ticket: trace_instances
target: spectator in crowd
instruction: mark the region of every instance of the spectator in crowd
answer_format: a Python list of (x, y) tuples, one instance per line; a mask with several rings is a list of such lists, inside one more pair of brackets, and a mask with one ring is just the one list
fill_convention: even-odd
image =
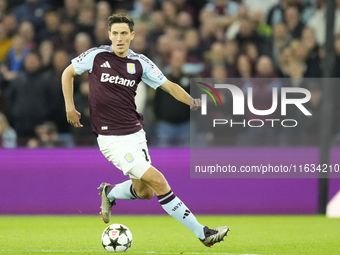
[(261, 56), (265, 51), (266, 43), (266, 39), (265, 37), (260, 35), (255, 31), (252, 23), (251, 20), (246, 18), (247, 19), (243, 19), (240, 23), (240, 27), (235, 39), (235, 40), (240, 47), (244, 47), (246, 45), (250, 43), (252, 43), (256, 46), (257, 50)]
[(80, 1), (78, 0), (64, 0), (64, 7), (61, 11), (61, 19), (59, 20), (68, 20), (74, 24), (77, 22), (78, 13), (80, 8)]
[(268, 11), (275, 5), (277, 5), (280, 0), (264, 0), (266, 1), (260, 0), (243, 0), (242, 3), (246, 6), (248, 10), (260, 10), (264, 17), (267, 17)]
[[(196, 12), (195, 7), (193, 1), (181, 0), (170, 0), (174, 5), (176, 9), (176, 13), (178, 13), (178, 14), (183, 11), (188, 13), (192, 16), (194, 16)], [(194, 1), (199, 5), (202, 7), (204, 6), (204, 3), (203, 4), (201, 3), (206, 1)]]
[(58, 34), (58, 30), (60, 23), (60, 17), (58, 13), (59, 12), (52, 10), (54, 11), (49, 11), (46, 13), (45, 20), (45, 26), (40, 32), (38, 41), (41, 42), (45, 40), (53, 40)]
[(304, 28), (304, 24), (302, 22), (299, 18), (299, 11), (297, 7), (295, 6), (290, 6), (286, 8), (285, 13), (285, 21), (287, 28), (288, 32), (293, 39), (300, 39)]
[(110, 45), (111, 42), (110, 41), (108, 37), (107, 21), (102, 20), (98, 20), (96, 23), (94, 33), (94, 45)]
[(27, 21), (25, 21), (21, 23), (18, 29), (18, 33), (25, 39), (26, 44), (29, 49), (32, 49), (36, 47), (35, 34), (35, 30), (33, 24)]
[(225, 56), (223, 43), (219, 42), (214, 42), (216, 43), (213, 43), (209, 52), (209, 57), (212, 64), (224, 64), (225, 62)]
[[(244, 92), (247, 98), (251, 97), (252, 106), (257, 110), (266, 110), (271, 109), (273, 103), (272, 96), (272, 88), (281, 88), (281, 83), (275, 78), (274, 67), (270, 58), (266, 56), (261, 56), (258, 61), (256, 66), (257, 74), (256, 76), (262, 79), (254, 79), (245, 84), (244, 88)], [(266, 122), (265, 119), (278, 119), (279, 115), (278, 109), (271, 114), (264, 116), (260, 116), (256, 115), (247, 108), (245, 115), (245, 121), (248, 122), (248, 120), (255, 119), (262, 120), (263, 125), (261, 128), (257, 128), (249, 126), (246, 127), (246, 131), (240, 136), (239, 143), (240, 146), (273, 146), (278, 144), (278, 138), (279, 130), (277, 126), (272, 127), (270, 123)], [(247, 89), (252, 86), (252, 95), (248, 94), (249, 90)], [(258, 122), (256, 125), (260, 125)]]
[(136, 34), (140, 36), (146, 37), (148, 33), (148, 28), (146, 24), (142, 22), (141, 22), (137, 24), (136, 24), (134, 28)]
[(162, 3), (162, 7), (163, 15), (165, 16), (166, 24), (175, 25), (176, 23), (176, 13), (177, 15), (176, 6), (171, 1), (167, 0)]
[(48, 40), (42, 41), (39, 47), (39, 52), (41, 59), (42, 69), (47, 70), (53, 69), (52, 68), (52, 60), (54, 52), (54, 47), (52, 41)]
[(220, 84), (222, 82), (228, 77), (228, 73), (227, 70), (224, 65), (218, 64), (214, 65), (213, 65), (212, 69), (211, 74), (210, 76), (213, 78), (216, 83), (216, 84)]
[(188, 12), (182, 11), (177, 15), (177, 24), (176, 22), (178, 29), (179, 27), (181, 37), (183, 37), (187, 30), (194, 28), (193, 27), (193, 19), (191, 15)]
[[(228, 128), (223, 125), (216, 125), (212, 131), (210, 127), (206, 129), (211, 131), (209, 132), (212, 139), (208, 142), (212, 145), (216, 146), (229, 145), (233, 145), (234, 139), (230, 139), (233, 137), (236, 137), (234, 131), (235, 129)], [(229, 103), (232, 101), (231, 96), (227, 92), (223, 90), (223, 91), (219, 92), (219, 96), (223, 105), (228, 109), (226, 112), (224, 107), (223, 111), (221, 108), (215, 109), (209, 114), (209, 124), (215, 119), (221, 119), (232, 118), (231, 110), (233, 106)], [(228, 76), (228, 72), (225, 67), (224, 63), (214, 63), (211, 68), (211, 72), (209, 76), (212, 78), (214, 84), (223, 84)], [(199, 130), (202, 127), (198, 127)]]
[(14, 129), (16, 130), (17, 134), (23, 138), (22, 143), (20, 141), (19, 145), (26, 145), (26, 139), (35, 135), (35, 127), (41, 124), (49, 118), (52, 110), (53, 102), (55, 99), (51, 85), (51, 76), (47, 73), (41, 71), (41, 60), (39, 54), (35, 52), (30, 52), (27, 56), (24, 63), (24, 68), (9, 85), (6, 91), (6, 95), (7, 103)]
[(141, 22), (147, 24), (148, 27), (152, 26), (151, 25), (151, 18), (154, 12), (154, 10), (155, 0), (141, 0), (135, 2), (135, 7), (133, 11), (131, 12), (131, 16), (134, 20), (136, 24), (137, 23)]
[[(157, 145), (160, 147), (166, 147), (173, 146), (188, 147), (190, 144), (190, 113), (186, 106), (179, 102), (177, 104), (175, 99), (167, 93), (162, 90), (156, 90), (156, 94), (154, 100), (154, 107), (156, 119), (156, 133)], [(186, 51), (177, 49), (177, 50), (172, 51), (170, 58), (171, 73), (166, 75), (169, 79), (178, 84), (187, 92), (189, 93), (190, 89), (190, 75), (184, 74), (182, 68), (186, 60)], [(167, 107), (171, 104), (171, 108)]]
[(1, 22), (0, 23), (0, 63), (3, 62), (3, 61), (7, 55), (12, 45), (12, 40), (8, 35), (5, 25)]
[[(316, 37), (317, 41), (320, 46), (324, 46), (326, 39), (326, 0), (321, 0), (321, 8), (316, 11), (307, 24), (307, 26), (313, 29), (316, 35)], [(337, 8), (335, 12), (334, 35), (336, 36), (340, 35), (340, 1), (336, 0)]]
[[(294, 58), (289, 57), (291, 58), (287, 58), (287, 68), (286, 77), (290, 79), (284, 79), (284, 83), (283, 86), (288, 87), (299, 87), (305, 88), (305, 84), (308, 83), (307, 80), (304, 79), (305, 65), (304, 63)], [(301, 144), (301, 134), (302, 136), (301, 122), (302, 121), (298, 120), (300, 124), (294, 128), (283, 128), (280, 135), (280, 146), (295, 146)], [(298, 112), (295, 105), (289, 105), (289, 103), (286, 107), (286, 119), (294, 119), (296, 120), (301, 117)], [(292, 95), (290, 96), (296, 98), (296, 95)]]
[(199, 35), (196, 29), (190, 29), (186, 31), (184, 35), (184, 43), (186, 48), (188, 52), (187, 57), (188, 62), (193, 63), (201, 63), (203, 60), (203, 53), (199, 47), (199, 43), (200, 43), (199, 39)]
[(340, 78), (340, 36), (338, 36), (335, 41), (335, 51), (336, 55), (335, 64), (334, 73), (334, 77), (339, 78)]
[(290, 59), (288, 66), (288, 77), (291, 78), (290, 81), (290, 85), (293, 87), (302, 87), (302, 84), (304, 76), (305, 69), (306, 67), (304, 63), (298, 60), (294, 59)]
[(13, 10), (13, 9), (21, 4), (22, 4), (26, 1), (24, 0), (10, 0), (12, 1), (7, 1), (8, 9), (9, 10)]
[(209, 0), (208, 4), (204, 7), (215, 14), (216, 14), (220, 16), (229, 16), (227, 15), (235, 16), (237, 13), (238, 9), (238, 5), (235, 1), (227, 0)]
[(229, 41), (224, 44), (224, 54), (225, 66), (229, 77), (236, 77), (237, 75), (236, 63), (238, 54), (239, 54), (239, 48), (238, 44), (234, 41)]
[[(59, 140), (63, 142), (64, 146), (69, 147), (74, 147), (75, 145), (71, 133), (70, 126), (65, 119), (65, 107), (63, 99), (61, 81), (60, 76), (61, 78), (62, 73), (68, 65), (70, 58), (66, 51), (56, 51), (53, 56), (53, 63), (51, 83), (54, 97), (55, 97), (54, 104), (52, 108), (52, 111), (50, 120), (56, 124), (59, 134), (58, 136)], [(78, 93), (79, 89), (79, 80), (75, 78), (75, 93)]]
[(255, 31), (261, 36), (270, 36), (272, 32), (272, 30), (271, 26), (270, 26), (264, 22), (263, 13), (258, 9), (256, 9), (252, 11), (251, 10), (250, 19), (253, 23)]
[(241, 21), (248, 18), (248, 11), (246, 7), (242, 5), (240, 6), (239, 6), (237, 15), (235, 15), (235, 18), (231, 24), (226, 29), (225, 38), (230, 41), (231, 40), (235, 40), (236, 37), (239, 32), (240, 28)]
[(7, 7), (7, 0), (0, 0), (0, 21), (3, 19), (6, 13)]
[(150, 50), (154, 53), (155, 53), (156, 43), (161, 35), (163, 35), (164, 30), (166, 25), (165, 20), (165, 18), (162, 12), (163, 11), (155, 11), (151, 17), (151, 23), (148, 35), (147, 36), (147, 43)]
[(94, 14), (95, 14), (93, 9), (90, 7), (83, 7), (80, 11), (78, 16), (77, 23), (77, 31), (86, 33), (88, 36), (92, 36), (95, 25)]
[(27, 147), (32, 149), (35, 148), (49, 148), (62, 147), (64, 146), (63, 142), (59, 140), (58, 133), (57, 125), (53, 122), (49, 121), (47, 121), (42, 124), (35, 127), (35, 129), (36, 137), (34, 138), (29, 139), (27, 143)]
[(13, 37), (17, 32), (17, 22), (16, 17), (12, 14), (8, 14), (3, 18), (2, 23), (3, 23), (5, 27), (9, 37)]
[(202, 76), (205, 77), (210, 77), (211, 75), (212, 70), (213, 66), (218, 65), (225, 65), (225, 56), (223, 44), (219, 42), (214, 42), (216, 43), (212, 44), (210, 51), (206, 53), (205, 57), (205, 61), (206, 63), (205, 68), (202, 73)]
[(200, 43), (199, 47), (200, 47), (202, 51), (208, 51), (211, 47), (213, 43), (217, 41), (222, 42), (223, 40), (224, 34), (223, 36), (223, 31), (218, 25), (215, 19), (208, 19), (210, 20), (206, 20), (201, 24), (199, 33), (200, 37)]
[[(3, 90), (0, 85), (0, 112), (7, 112), (6, 109), (6, 102), (5, 104), (4, 100)], [(0, 84), (1, 86), (1, 82)]]
[(149, 55), (146, 42), (146, 38), (143, 36), (136, 35), (134, 39), (131, 43), (131, 49), (135, 52), (140, 54)]
[[(305, 65), (297, 60), (291, 59), (289, 63), (289, 73), (290, 79), (285, 79), (285, 86), (304, 88), (311, 92), (311, 99), (303, 105), (312, 115), (310, 116), (306, 116), (301, 112), (297, 110), (295, 105), (286, 105), (286, 119), (295, 119), (299, 123), (296, 128), (290, 129), (285, 128), (281, 131), (280, 140), (280, 146), (317, 146), (319, 141), (320, 124), (321, 114), (321, 86), (313, 79), (304, 78)], [(300, 96), (292, 94), (291, 97), (297, 98)]]
[(297, 7), (300, 14), (299, 20), (300, 19), (301, 20), (303, 24), (307, 24), (316, 11), (312, 4), (308, 2), (301, 0), (280, 0), (278, 4), (273, 6), (269, 11), (268, 13), (267, 20), (267, 24), (271, 26), (272, 27), (279, 23), (281, 23), (285, 21), (285, 12), (288, 7), (293, 6)]
[(208, 9), (206, 8), (204, 8), (200, 10), (199, 15), (199, 27), (203, 26), (202, 25), (205, 21), (215, 19), (214, 13)]
[(75, 93), (74, 100), (74, 101), (77, 106), (77, 110), (81, 113), (82, 117), (82, 122), (83, 128), (79, 129), (80, 128), (73, 128), (72, 126), (72, 134), (74, 138), (75, 144), (78, 146), (95, 146), (96, 144), (96, 138), (93, 134), (90, 124), (90, 115), (88, 103), (89, 85), (88, 81), (83, 81), (80, 85), (79, 91)]
[(17, 145), (17, 135), (14, 129), (10, 127), (10, 126), (6, 117), (4, 114), (5, 113), (0, 112), (0, 148), (15, 148)]
[(87, 33), (83, 32), (79, 32), (75, 37), (74, 45), (75, 51), (76, 56), (77, 56), (91, 48), (91, 40), (90, 36)]
[(95, 10), (96, 6), (96, 1), (94, 0), (84, 0), (82, 1), (81, 2), (81, 8), (89, 8), (93, 10)]
[(291, 40), (291, 36), (288, 34), (287, 27), (284, 23), (279, 23), (274, 26), (273, 33), (272, 37), (269, 38), (267, 51), (267, 55), (273, 60), (274, 64), (275, 67), (278, 68), (280, 64), (280, 54), (283, 48), (287, 47), (289, 44)]
[(269, 78), (276, 77), (275, 70), (272, 61), (269, 57), (265, 56), (261, 56), (258, 61), (256, 67), (257, 73), (256, 77), (263, 78)]
[(5, 59), (0, 66), (0, 75), (1, 73), (0, 82), (2, 83), (1, 87), (6, 87), (8, 83), (12, 81), (16, 76), (18, 72), (21, 69), (26, 57), (29, 52), (29, 48), (27, 47), (25, 39), (20, 35), (18, 33), (17, 35), (13, 37), (13, 41), (12, 46), (7, 55)]
[(157, 66), (161, 69), (163, 69), (167, 64), (168, 66), (168, 61), (170, 57), (172, 50), (172, 43), (170, 39), (165, 35), (163, 35), (159, 37), (157, 42), (156, 53), (153, 58), (153, 60)]
[(310, 77), (318, 78), (322, 77), (321, 71), (320, 64), (318, 61), (318, 58), (312, 58), (312, 55), (309, 55), (310, 50), (308, 48), (302, 41), (293, 41), (291, 44), (292, 51), (293, 55), (296, 59), (297, 60), (305, 64), (306, 65), (305, 70), (304, 77), (307, 78), (312, 78)]
[(102, 21), (107, 22), (108, 17), (110, 16), (112, 11), (111, 12), (111, 7), (107, 1), (103, 0), (101, 1), (99, 1), (96, 6), (97, 13), (96, 14), (97, 22)]
[(242, 78), (247, 80), (248, 79), (252, 77), (253, 77), (253, 72), (251, 64), (248, 57), (245, 55), (240, 55), (237, 60), (237, 66), (236, 64), (238, 74), (237, 77)]
[(38, 34), (42, 28), (43, 29), (45, 23), (44, 22), (45, 15), (49, 8), (49, 6), (48, 1), (36, 0), (26, 0), (24, 3), (14, 8), (13, 13), (15, 16), (18, 22), (21, 23), (25, 21), (27, 21), (33, 25), (34, 29)]
[[(320, 48), (317, 42), (316, 37), (314, 30), (309, 27), (307, 27), (303, 30), (302, 34), (301, 41), (304, 46), (308, 49), (308, 59), (310, 59), (314, 61), (315, 62), (320, 63)], [(321, 74), (321, 69), (320, 72)]]
[(250, 62), (252, 66), (253, 73), (255, 74), (256, 70), (256, 64), (258, 60), (259, 56), (259, 53), (257, 48), (255, 44), (251, 43), (249, 43), (244, 46), (244, 48), (243, 46), (241, 52), (246, 55)]
[(64, 19), (66, 20), (62, 20), (59, 26), (58, 31), (58, 35), (53, 39), (54, 47), (57, 50), (64, 50), (69, 54), (75, 54), (74, 44), (75, 34), (75, 27), (74, 23), (70, 20)]
[(112, 10), (114, 10), (114, 13), (123, 13), (127, 14), (128, 12), (133, 10), (134, 6), (134, 4), (135, 0), (118, 0), (114, 1), (109, 1), (109, 2), (111, 5)]
[(238, 53), (238, 47), (235, 42), (231, 41), (229, 41), (224, 44), (219, 42), (215, 42), (211, 47), (210, 51), (207, 53), (206, 58), (206, 67), (202, 74), (205, 77), (210, 77), (212, 70), (213, 67), (217, 65), (223, 65), (227, 72), (229, 77), (236, 77), (237, 73), (236, 68), (236, 61)]
[(272, 27), (274, 27), (276, 24), (284, 22), (284, 11), (287, 5), (286, 6), (286, 1), (288, 0), (279, 0), (279, 2), (275, 5), (270, 8), (268, 12), (267, 19), (266, 23)]
[(263, 17), (263, 13), (258, 9), (249, 9), (252, 11), (248, 11), (248, 10), (245, 5), (240, 5), (238, 8), (238, 12), (236, 16), (235, 15), (234, 20), (231, 25), (227, 27), (226, 34), (227, 41), (228, 40), (234, 40), (240, 29), (241, 21), (245, 19), (249, 19), (253, 25), (253, 29), (258, 35), (263, 36), (267, 36), (271, 35), (272, 29), (270, 26), (265, 23)]

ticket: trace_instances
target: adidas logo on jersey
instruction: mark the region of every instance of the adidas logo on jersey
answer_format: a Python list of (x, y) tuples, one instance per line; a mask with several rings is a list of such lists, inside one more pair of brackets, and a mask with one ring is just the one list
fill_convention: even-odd
[(108, 61), (104, 62), (101, 66), (100, 64), (100, 67), (108, 68), (112, 68), (111, 67)]
[(122, 78), (117, 75), (118, 76), (111, 76), (110, 74), (106, 73), (102, 73), (100, 81), (102, 82), (106, 82), (118, 84), (120, 85), (133, 87), (135, 84), (135, 80), (131, 80)]

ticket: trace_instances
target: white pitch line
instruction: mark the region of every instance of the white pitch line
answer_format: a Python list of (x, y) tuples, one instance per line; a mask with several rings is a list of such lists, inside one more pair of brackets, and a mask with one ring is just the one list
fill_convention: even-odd
[(22, 253), (23, 251), (24, 253), (28, 252), (41, 253), (102, 253), (105, 251), (89, 251), (65, 250), (0, 250), (0, 254), (2, 252)]
[[(247, 254), (241, 253), (220, 253), (200, 252), (165, 252), (147, 251), (143, 252), (141, 251), (132, 251), (129, 253), (139, 253), (144, 254), (142, 253), (153, 254), (193, 254), (197, 255), (202, 254), (222, 255), (266, 255), (264, 254), (251, 254), (245, 253)], [(276, 255), (274, 254), (265, 254), (268, 255)]]
[[(251, 254), (245, 253), (247, 254), (241, 253), (223, 253), (199, 252), (166, 252), (148, 251), (129, 251), (129, 253), (144, 254), (185, 254), (198, 255), (202, 254), (221, 255), (265, 255), (263, 254)], [(67, 250), (0, 250), (0, 252), (14, 252), (12, 253), (19, 252), (26, 252), (45, 253), (53, 253), (51, 252), (58, 253), (103, 253), (104, 251), (87, 251)], [(272, 255), (276, 255), (274, 254), (269, 254)]]

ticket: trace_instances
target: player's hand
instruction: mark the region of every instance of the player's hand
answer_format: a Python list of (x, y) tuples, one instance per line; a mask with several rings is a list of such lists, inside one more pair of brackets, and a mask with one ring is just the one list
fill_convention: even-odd
[(78, 128), (83, 127), (83, 126), (80, 122), (81, 115), (78, 111), (74, 109), (75, 110), (68, 111), (66, 112), (67, 118), (68, 123), (69, 123), (75, 127)]
[(195, 99), (191, 98), (190, 101), (190, 109), (195, 111), (201, 107), (201, 99)]

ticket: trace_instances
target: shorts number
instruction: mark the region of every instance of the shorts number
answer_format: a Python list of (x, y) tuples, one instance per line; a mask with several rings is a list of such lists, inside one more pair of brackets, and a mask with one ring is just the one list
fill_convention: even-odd
[(146, 161), (149, 162), (149, 159), (147, 153), (145, 149), (142, 149), (143, 153), (144, 151)]

